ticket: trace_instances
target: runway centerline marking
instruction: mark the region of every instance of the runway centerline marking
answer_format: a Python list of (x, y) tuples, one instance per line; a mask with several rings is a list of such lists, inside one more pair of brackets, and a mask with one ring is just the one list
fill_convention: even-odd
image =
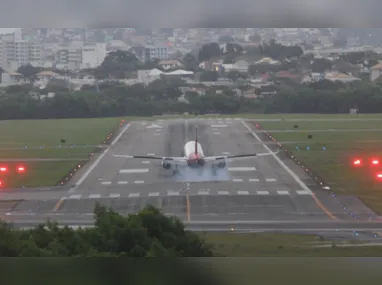
[(128, 184), (128, 181), (118, 181), (117, 183), (120, 185), (124, 185)]
[(116, 143), (125, 133), (131, 125), (131, 123), (125, 126), (125, 127), (117, 136), (109, 146), (96, 160), (83, 175), (77, 182), (75, 187), (72, 189), (77, 189), (85, 180), (90, 174), (98, 165), (102, 159), (110, 150)]
[(136, 184), (144, 184), (144, 181), (140, 180), (138, 180), (133, 182)]
[(289, 195), (289, 191), (278, 191), (276, 192), (280, 195)]
[(276, 182), (276, 179), (272, 179), (274, 178), (270, 179), (266, 179), (266, 182)]
[(260, 180), (255, 178), (251, 178), (250, 180), (249, 178), (249, 182), (259, 182)]
[(175, 191), (168, 191), (167, 194), (169, 196), (179, 196), (179, 192)]
[(150, 164), (152, 162), (148, 161), (142, 161), (142, 164)]
[(149, 171), (149, 169), (145, 168), (147, 169), (122, 169), (118, 172), (121, 173), (125, 174), (140, 173), (148, 173)]
[(109, 198), (119, 198), (120, 196), (120, 194), (118, 193), (113, 193), (109, 195)]
[(89, 195), (89, 198), (92, 199), (96, 199), (101, 197), (101, 195), (99, 194), (93, 194)]
[(269, 195), (269, 191), (257, 191), (257, 194), (260, 195)]
[(252, 171), (256, 171), (256, 168), (254, 167), (228, 167), (228, 171), (235, 172), (243, 172)]
[(296, 191), (298, 195), (311, 195), (311, 193), (307, 191), (303, 190), (304, 191)]
[(140, 193), (131, 193), (127, 196), (130, 198), (133, 198), (141, 196), (140, 195)]
[(248, 125), (247, 123), (242, 120), (241, 121), (241, 122), (245, 127), (252, 135), (253, 137), (257, 139), (268, 153), (270, 153), (279, 164), (280, 166), (284, 168), (305, 191), (309, 192), (319, 208), (323, 211), (332, 219), (337, 219), (321, 202), (315, 195), (307, 185), (299, 178), (297, 174), (292, 171), (278, 156), (271, 151), (271, 150)]
[(187, 215), (187, 221), (189, 222), (191, 218), (191, 213), (190, 215), (191, 211), (190, 206), (190, 202), (189, 195), (186, 195), (186, 199)]
[(150, 197), (156, 197), (160, 195), (160, 193), (158, 192), (151, 192), (147, 195)]
[(232, 179), (233, 182), (243, 182), (243, 179)]
[(155, 156), (155, 153), (148, 153), (145, 155), (150, 156)]
[(247, 191), (238, 191), (237, 194), (240, 195), (249, 195), (249, 192)]
[(224, 128), (229, 126), (227, 125), (220, 124), (218, 125), (211, 125), (212, 128)]
[(113, 183), (110, 181), (104, 181), (100, 183), (103, 185), (109, 185)]
[(229, 195), (229, 191), (218, 191), (218, 195)]

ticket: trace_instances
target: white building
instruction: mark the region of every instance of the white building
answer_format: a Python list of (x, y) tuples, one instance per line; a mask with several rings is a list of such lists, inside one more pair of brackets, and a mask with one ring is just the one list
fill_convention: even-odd
[(40, 66), (42, 63), (42, 48), (41, 44), (22, 40), (18, 37), (13, 34), (2, 36), (0, 42), (0, 66), (10, 72), (15, 71), (21, 66), (30, 64), (36, 66)]
[(105, 43), (96, 43), (96, 44), (83, 47), (82, 52), (82, 59), (81, 68), (84, 69), (91, 68), (95, 68), (101, 65), (105, 58), (107, 54), (106, 45)]

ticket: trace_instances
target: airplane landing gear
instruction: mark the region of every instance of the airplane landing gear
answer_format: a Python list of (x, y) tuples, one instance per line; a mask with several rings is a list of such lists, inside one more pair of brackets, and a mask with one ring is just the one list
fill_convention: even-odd
[(214, 164), (212, 167), (212, 173), (215, 177), (217, 174), (217, 168)]
[(179, 172), (178, 165), (175, 165), (173, 171), (173, 175), (175, 175), (179, 174)]

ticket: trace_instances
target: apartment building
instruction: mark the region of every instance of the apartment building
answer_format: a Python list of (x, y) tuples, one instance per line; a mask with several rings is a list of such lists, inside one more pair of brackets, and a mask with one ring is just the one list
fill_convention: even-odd
[(70, 46), (68, 47), (62, 48), (57, 51), (55, 60), (57, 69), (74, 70), (72, 71), (77, 70), (81, 68), (82, 58), (82, 47), (76, 46)]
[(105, 58), (107, 54), (106, 45), (105, 43), (95, 43), (97, 44), (84, 46), (82, 50), (82, 57), (81, 68), (84, 69), (91, 68), (95, 68), (101, 65)]
[(168, 47), (166, 46), (136, 46), (138, 47), (133, 47), (129, 50), (142, 62), (145, 62), (149, 60), (157, 59), (162, 60), (166, 60), (169, 58), (168, 51)]
[(42, 47), (40, 43), (23, 40), (15, 34), (9, 34), (1, 36), (0, 45), (0, 64), (2, 68), (10, 72), (15, 71), (21, 66), (30, 64), (36, 66), (41, 66), (42, 62)]

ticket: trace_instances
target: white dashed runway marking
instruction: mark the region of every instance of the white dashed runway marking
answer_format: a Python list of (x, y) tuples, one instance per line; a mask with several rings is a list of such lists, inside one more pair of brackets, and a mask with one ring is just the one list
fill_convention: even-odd
[(111, 198), (119, 198), (120, 196), (120, 194), (118, 193), (113, 193), (108, 196)]
[(131, 193), (127, 196), (130, 198), (139, 197), (140, 195), (140, 193)]
[(249, 182), (258, 182), (261, 180), (254, 178), (253, 179), (249, 179)]
[(124, 185), (128, 184), (128, 181), (118, 181), (119, 186), (120, 185)]
[(243, 182), (243, 179), (232, 179), (233, 182)]
[(93, 194), (89, 195), (89, 198), (92, 199), (97, 199), (101, 197), (101, 195), (99, 194)]
[(249, 192), (247, 191), (238, 191), (237, 194), (240, 195), (249, 195)]
[(289, 195), (289, 191), (278, 191), (276, 192), (280, 195)]
[(118, 172), (121, 173), (125, 174), (140, 173), (148, 173), (149, 171), (149, 169), (122, 169)]
[(151, 197), (155, 197), (160, 195), (160, 193), (158, 192), (151, 192), (151, 194), (150, 192), (148, 196)]
[(241, 172), (256, 171), (256, 168), (254, 167), (230, 167), (229, 166), (228, 171), (235, 172)]
[(276, 182), (276, 179), (266, 179), (266, 182)]
[(142, 184), (145, 182), (141, 180), (138, 180), (133, 182), (136, 184)]
[(104, 181), (100, 183), (103, 185), (109, 185), (113, 183), (110, 181)]
[(269, 195), (269, 191), (257, 191), (257, 194), (260, 195)]

